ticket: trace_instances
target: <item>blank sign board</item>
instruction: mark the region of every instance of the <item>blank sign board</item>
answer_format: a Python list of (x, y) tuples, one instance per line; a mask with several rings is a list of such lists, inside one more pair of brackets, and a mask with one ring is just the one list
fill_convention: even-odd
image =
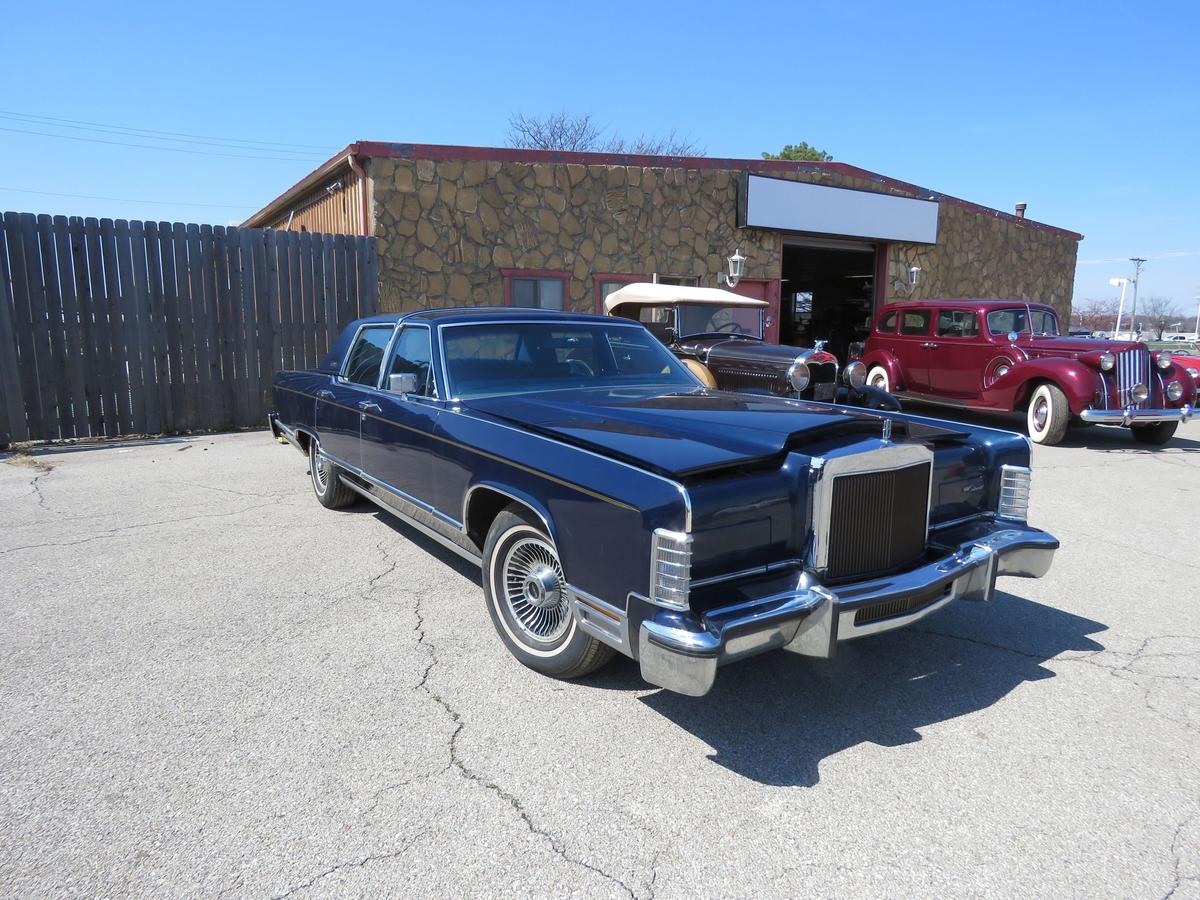
[(746, 174), (743, 178), (739, 206), (739, 226), (828, 235), (933, 244), (937, 242), (938, 206), (937, 202)]

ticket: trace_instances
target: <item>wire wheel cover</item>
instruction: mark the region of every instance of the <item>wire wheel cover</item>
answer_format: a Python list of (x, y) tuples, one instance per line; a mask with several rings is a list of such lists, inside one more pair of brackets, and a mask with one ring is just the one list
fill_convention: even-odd
[(555, 642), (566, 632), (570, 624), (570, 612), (564, 585), (564, 575), (553, 547), (541, 538), (525, 537), (514, 543), (505, 556), (502, 569), (502, 578), (505, 603), (515, 622), (527, 636), (540, 643)]
[(319, 491), (323, 493), (327, 485), (331, 467), (331, 463), (323, 453), (318, 450), (313, 454), (312, 468), (313, 478)]

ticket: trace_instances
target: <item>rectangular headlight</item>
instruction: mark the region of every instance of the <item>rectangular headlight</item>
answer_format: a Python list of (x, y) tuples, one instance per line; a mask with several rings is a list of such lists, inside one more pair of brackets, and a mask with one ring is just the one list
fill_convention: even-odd
[(1024, 522), (1028, 516), (1031, 480), (1031, 469), (1027, 467), (1007, 465), (1002, 465), (997, 517), (999, 518)]
[(691, 552), (692, 535), (685, 533), (674, 532), (657, 528), (652, 535), (651, 557), (650, 598), (652, 602), (671, 609), (684, 610), (689, 608)]

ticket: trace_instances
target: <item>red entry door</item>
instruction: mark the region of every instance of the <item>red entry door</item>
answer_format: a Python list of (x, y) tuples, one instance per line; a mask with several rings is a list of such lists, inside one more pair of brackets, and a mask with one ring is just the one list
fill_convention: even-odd
[(776, 280), (748, 279), (739, 279), (737, 286), (731, 290), (735, 293), (749, 298), (766, 301), (769, 305), (764, 310), (764, 339), (770, 343), (778, 343), (779, 338), (780, 290), (780, 283)]

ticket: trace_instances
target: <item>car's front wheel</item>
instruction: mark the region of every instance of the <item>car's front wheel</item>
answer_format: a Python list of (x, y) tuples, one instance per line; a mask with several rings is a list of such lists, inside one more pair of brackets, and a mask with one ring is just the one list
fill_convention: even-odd
[(565, 578), (556, 547), (542, 524), (521, 507), (511, 505), (499, 514), (489, 530), (483, 552), (483, 586), (490, 616), (501, 639), (514, 657), (531, 669), (557, 678), (575, 678), (590, 673), (607, 663), (616, 651), (581, 631), (572, 611)]
[(1031, 395), (1027, 409), (1027, 425), (1030, 438), (1036, 443), (1046, 445), (1060, 444), (1066, 434), (1071, 416), (1068, 402), (1065, 394), (1057, 385), (1046, 382), (1039, 385)]
[(311, 439), (308, 448), (310, 475), (314, 491), (319, 502), (328, 509), (343, 508), (355, 502), (357, 498), (354, 492), (345, 486), (340, 479), (338, 467), (321, 451), (318, 441)]
[(1131, 428), (1134, 439), (1140, 443), (1152, 445), (1162, 445), (1170, 441), (1176, 432), (1178, 426), (1178, 422), (1160, 422), (1150, 425), (1135, 426)]
[(891, 389), (890, 378), (886, 369), (877, 365), (871, 368), (867, 374), (866, 383), (869, 386), (890, 393)]

